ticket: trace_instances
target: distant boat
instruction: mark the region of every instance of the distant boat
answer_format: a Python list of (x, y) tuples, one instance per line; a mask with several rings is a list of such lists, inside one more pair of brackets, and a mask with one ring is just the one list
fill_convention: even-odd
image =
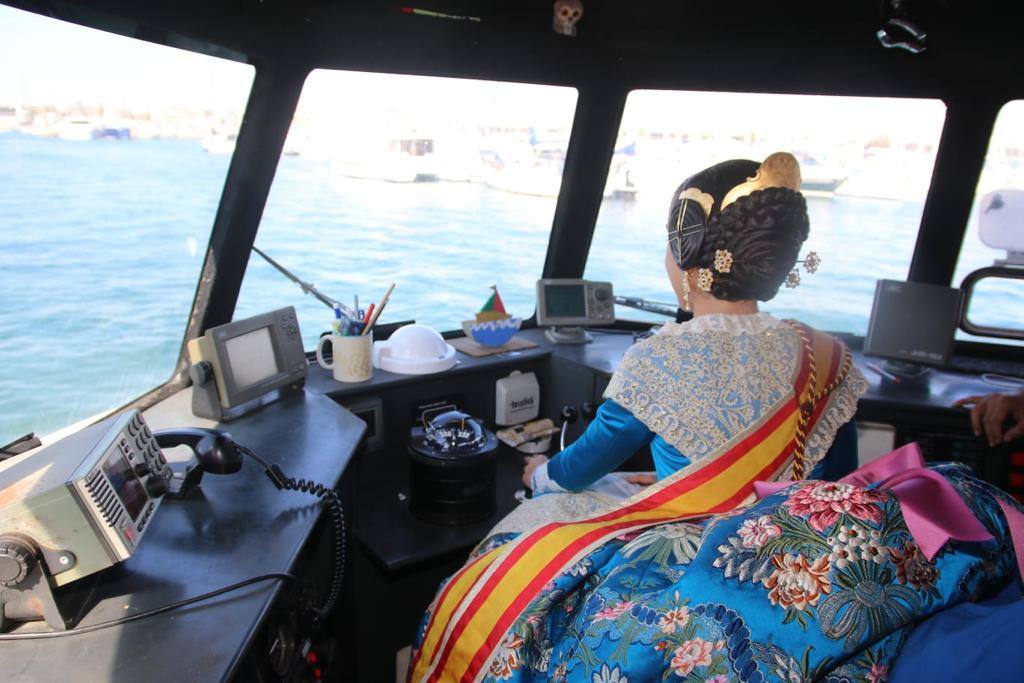
[(866, 165), (843, 182), (836, 190), (836, 195), (903, 201), (921, 200), (926, 196), (932, 175), (932, 159), (925, 155), (895, 152), (889, 153), (877, 153), (866, 161)]
[(12, 106), (0, 106), (0, 132), (14, 130), (19, 127), (20, 114), (17, 108)]
[(884, 174), (871, 172), (864, 172), (851, 177), (842, 183), (836, 190), (837, 195), (877, 199), (901, 201), (910, 201), (923, 199), (928, 189), (930, 177), (918, 178), (897, 172)]
[(484, 183), (492, 188), (521, 195), (552, 198), (558, 196), (561, 184), (562, 164), (561, 160), (539, 158), (535, 160), (507, 160), (500, 153), (488, 151), (482, 154), (483, 168), (481, 176)]
[(311, 148), (311, 144), (308, 134), (294, 124), (289, 130), (281, 153), (286, 156), (307, 156)]
[(636, 195), (639, 190), (632, 164), (636, 154), (636, 145), (632, 143), (614, 152), (610, 166), (603, 197), (608, 198), (628, 200), (635, 199)]
[(78, 117), (71, 117), (64, 120), (55, 127), (57, 137), (63, 140), (76, 141), (86, 141), (93, 139), (93, 133), (96, 128), (96, 124), (90, 119)]
[(800, 189), (801, 193), (808, 196), (829, 198), (834, 197), (839, 186), (844, 182), (845, 178), (839, 177), (816, 177), (808, 175), (802, 177)]
[(834, 197), (837, 189), (846, 179), (846, 173), (840, 166), (826, 163), (811, 155), (804, 153), (796, 152), (795, 155), (800, 163), (801, 181), (801, 193), (808, 196), (829, 198)]
[(202, 148), (207, 152), (213, 154), (233, 154), (235, 147), (237, 136), (236, 134), (222, 134), (214, 132), (208, 134), (202, 139), (201, 144)]
[(331, 160), (331, 174), (354, 178), (378, 180), (397, 183), (432, 182), (442, 179), (442, 170), (434, 152), (435, 140), (429, 137), (402, 137), (378, 141), (362, 141), (343, 148), (340, 154)]
[(126, 126), (101, 126), (93, 128), (91, 135), (93, 139), (120, 140), (130, 140), (133, 138), (131, 128)]
[(481, 151), (482, 179), (490, 187), (515, 194), (549, 198), (557, 197), (560, 190), (568, 140), (561, 137), (541, 139), (535, 128), (530, 127), (528, 141), (516, 140), (504, 140), (497, 149)]
[[(511, 193), (537, 197), (556, 198), (560, 190), (566, 151), (562, 148), (534, 144), (531, 157), (506, 159), (497, 151), (488, 151), (481, 154), (483, 165), (482, 179), (488, 186)], [(603, 194), (603, 199), (633, 199), (638, 191), (629, 169), (629, 163), (622, 155), (616, 154), (610, 167), (608, 179)]]

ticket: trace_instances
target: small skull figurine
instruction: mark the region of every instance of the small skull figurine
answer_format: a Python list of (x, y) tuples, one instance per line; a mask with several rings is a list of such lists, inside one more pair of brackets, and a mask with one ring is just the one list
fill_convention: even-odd
[(572, 37), (576, 35), (576, 25), (583, 13), (583, 7), (582, 0), (557, 0), (554, 4), (554, 11), (553, 28), (556, 33)]

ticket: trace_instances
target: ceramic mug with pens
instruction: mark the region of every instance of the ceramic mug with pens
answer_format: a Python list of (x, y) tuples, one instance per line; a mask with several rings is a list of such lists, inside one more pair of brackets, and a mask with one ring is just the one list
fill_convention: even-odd
[[(332, 370), (334, 379), (341, 382), (363, 382), (372, 378), (371, 352), (373, 340), (373, 332), (363, 335), (351, 335), (347, 336), (334, 334), (320, 338), (316, 351), (316, 356), (318, 364), (325, 369)], [(329, 342), (332, 346), (332, 363), (327, 363), (323, 356), (324, 345)]]

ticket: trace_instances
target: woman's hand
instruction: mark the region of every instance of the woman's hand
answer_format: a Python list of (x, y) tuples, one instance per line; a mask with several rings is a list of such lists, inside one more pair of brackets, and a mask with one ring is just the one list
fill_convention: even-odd
[(532, 489), (532, 477), (535, 470), (541, 465), (548, 462), (549, 458), (544, 455), (534, 455), (525, 457), (525, 463), (522, 478), (523, 483), (527, 488)]
[[(971, 396), (956, 401), (953, 406), (973, 405), (970, 416), (975, 436), (981, 436), (984, 431), (990, 446), (1010, 442), (1024, 435), (1024, 394), (1013, 394), (996, 393), (983, 396)], [(1012, 421), (1012, 426), (1004, 434), (1003, 425), (1008, 419)]]
[(635, 473), (620, 473), (620, 476), (627, 482), (642, 486), (650, 486), (658, 481), (657, 476), (655, 472), (637, 472)]

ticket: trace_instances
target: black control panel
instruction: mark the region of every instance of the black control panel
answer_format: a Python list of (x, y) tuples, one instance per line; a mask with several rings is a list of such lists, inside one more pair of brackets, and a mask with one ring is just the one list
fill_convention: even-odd
[(921, 447), (926, 459), (933, 462), (954, 461), (966, 463), (982, 478), (1011, 493), (1018, 500), (1024, 503), (1024, 440), (992, 447), (982, 438), (969, 433), (925, 427), (915, 427), (903, 426), (896, 429), (896, 446), (916, 441)]

